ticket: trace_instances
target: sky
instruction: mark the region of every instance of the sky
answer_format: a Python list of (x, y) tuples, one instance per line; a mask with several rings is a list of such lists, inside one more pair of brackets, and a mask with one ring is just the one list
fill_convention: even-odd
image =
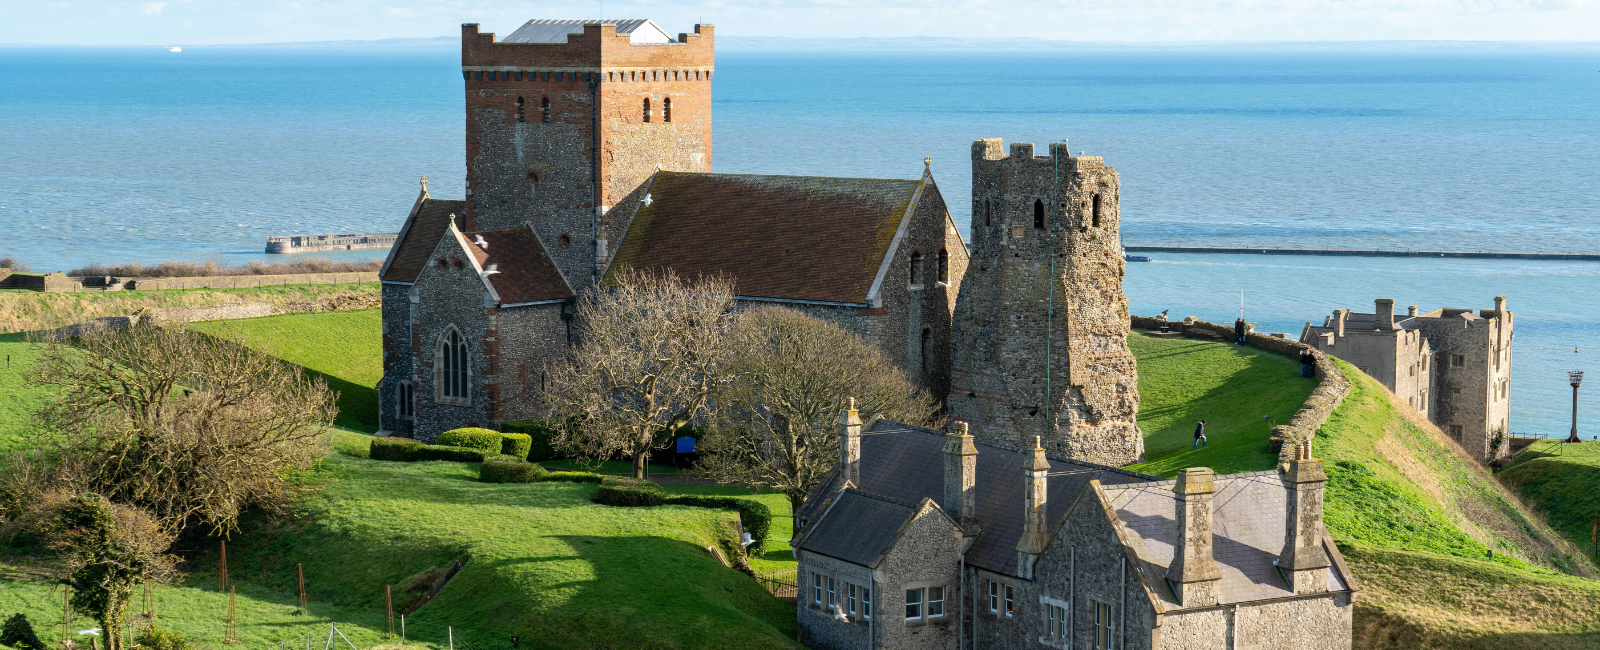
[(1600, 0), (751, 0), (680, 0), (673, 2), (528, 2), (471, 0), (0, 0), (0, 44), (152, 45), (201, 45), (454, 36), (463, 22), (480, 22), (484, 30), (507, 34), (529, 18), (652, 18), (670, 33), (690, 31), (696, 21), (715, 24), (719, 36), (858, 37), (862, 36), (1029, 37), (1058, 40), (1116, 42), (1425, 40), (1600, 41)]

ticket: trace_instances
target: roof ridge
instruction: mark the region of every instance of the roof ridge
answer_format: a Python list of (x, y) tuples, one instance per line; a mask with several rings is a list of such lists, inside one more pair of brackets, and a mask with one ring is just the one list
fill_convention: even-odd
[(792, 174), (725, 173), (715, 172), (693, 172), (661, 170), (660, 174), (712, 177), (744, 177), (814, 179), (841, 180), (890, 181), (916, 184), (922, 182), (921, 178), (914, 179), (898, 178), (835, 176)]
[(907, 503), (903, 501), (886, 496), (868, 492), (855, 487), (849, 487), (844, 490), (845, 493), (853, 493), (864, 497), (889, 503), (912, 509), (916, 509), (916, 505)]
[[(1047, 451), (1046, 458), (1052, 461), (1067, 463), (1143, 479), (1159, 480), (1159, 477), (1120, 468), (1079, 460), (1050, 455)], [(883, 418), (882, 421), (901, 426), (905, 431), (926, 433), (932, 435), (946, 435), (946, 433), (925, 427), (921, 427)], [(989, 442), (975, 440), (973, 444), (1020, 455), (1024, 454), (1022, 450), (1013, 449)]]

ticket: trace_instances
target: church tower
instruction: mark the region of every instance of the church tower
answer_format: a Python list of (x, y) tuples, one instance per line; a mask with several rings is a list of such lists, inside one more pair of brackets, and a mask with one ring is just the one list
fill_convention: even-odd
[(952, 335), (952, 385), (948, 403), (953, 420), (967, 423), (973, 436), (991, 444), (1022, 451), (1038, 435), (1052, 455), (1120, 467), (1144, 459), (1142, 435), (1135, 422), (1138, 404), (1136, 363), (1126, 343), (1130, 319), (1122, 286), (1124, 266), (1119, 236), (1119, 178), (1101, 157), (1071, 156), (1066, 143), (1051, 143), (1048, 156), (1035, 156), (1034, 144), (1012, 143), (1008, 156), (999, 138), (975, 141), (972, 148), (972, 197), (971, 256), (955, 308)]
[(532, 20), (498, 43), (493, 33), (480, 33), (478, 24), (463, 24), (462, 66), (466, 98), (467, 203), (463, 217), (465, 231), (490, 231), (531, 225), (572, 287), (590, 284), (630, 224), (607, 220), (614, 207), (644, 199), (640, 188), (656, 170), (710, 172), (712, 151), (711, 80), (714, 67), (713, 26), (696, 24), (694, 33), (671, 37), (649, 20)]

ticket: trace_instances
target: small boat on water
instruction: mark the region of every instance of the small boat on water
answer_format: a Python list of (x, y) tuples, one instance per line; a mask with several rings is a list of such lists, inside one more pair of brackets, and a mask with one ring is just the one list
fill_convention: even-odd
[(1151, 258), (1147, 256), (1133, 255), (1128, 255), (1124, 247), (1122, 250), (1122, 256), (1126, 262), (1152, 262)]
[(182, 52), (182, 48), (180, 47), (174, 46), (168, 48), (169, 52), (175, 52), (173, 53)]

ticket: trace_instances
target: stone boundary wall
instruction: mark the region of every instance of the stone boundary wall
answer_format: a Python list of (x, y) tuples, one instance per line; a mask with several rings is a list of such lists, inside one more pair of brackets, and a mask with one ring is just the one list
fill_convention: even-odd
[[(1261, 349), (1298, 358), (1302, 351), (1311, 350), (1316, 358), (1315, 373), (1318, 385), (1289, 422), (1272, 427), (1270, 439), (1271, 450), (1280, 454), (1278, 465), (1280, 470), (1286, 469), (1298, 442), (1312, 442), (1318, 429), (1325, 423), (1332, 412), (1351, 391), (1351, 383), (1327, 355), (1297, 341), (1277, 336), (1261, 335), (1252, 331), (1246, 335), (1246, 344)], [(1231, 325), (1219, 325), (1190, 317), (1179, 323), (1158, 318), (1131, 316), (1131, 326), (1136, 329), (1159, 330), (1163, 325), (1187, 338), (1219, 340), (1230, 343), (1235, 333)]]
[(8, 269), (0, 268), (0, 288), (12, 288), (48, 292), (68, 292), (80, 290), (81, 286), (63, 273), (36, 274), (28, 273), (15, 273)]
[(30, 334), (50, 339), (75, 337), (103, 329), (119, 329), (141, 324), (168, 325), (204, 321), (252, 318), (292, 313), (303, 313), (376, 308), (380, 301), (375, 297), (371, 301), (355, 300), (325, 300), (310, 302), (298, 302), (276, 305), (264, 303), (236, 302), (207, 305), (140, 310), (131, 315), (104, 317), (83, 321), (52, 330), (31, 332)]
[(129, 278), (122, 283), (124, 288), (130, 290), (154, 290), (210, 288), (255, 288), (271, 286), (318, 284), (336, 284), (378, 282), (378, 272), (364, 272), (218, 276), (170, 278)]

